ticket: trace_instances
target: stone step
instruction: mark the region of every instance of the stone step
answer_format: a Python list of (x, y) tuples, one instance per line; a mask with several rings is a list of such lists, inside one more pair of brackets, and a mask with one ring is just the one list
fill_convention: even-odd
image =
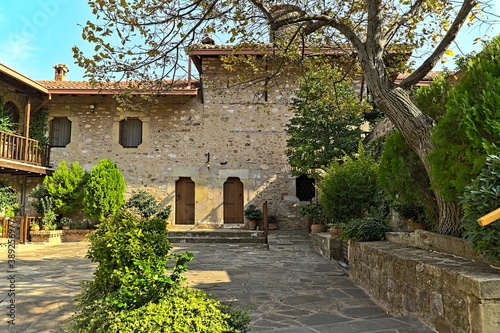
[(168, 235), (170, 242), (175, 243), (259, 243), (264, 244), (265, 240), (264, 231), (242, 230), (169, 230)]

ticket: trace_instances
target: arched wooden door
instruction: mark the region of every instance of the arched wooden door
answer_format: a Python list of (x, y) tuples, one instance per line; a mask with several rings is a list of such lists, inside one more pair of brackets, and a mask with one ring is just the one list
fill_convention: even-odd
[(182, 177), (176, 181), (176, 189), (175, 212), (175, 224), (187, 225), (195, 223), (195, 183), (188, 177)]
[(224, 184), (223, 191), (223, 205), (224, 223), (244, 223), (243, 214), (244, 205), (243, 204), (243, 184), (238, 177), (229, 177)]

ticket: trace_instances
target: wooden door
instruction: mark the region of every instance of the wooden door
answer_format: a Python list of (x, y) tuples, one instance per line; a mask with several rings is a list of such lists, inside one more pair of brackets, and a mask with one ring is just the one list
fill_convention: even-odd
[(244, 205), (243, 204), (243, 184), (238, 177), (229, 177), (224, 184), (223, 191), (223, 205), (224, 223), (244, 223), (243, 214)]
[(175, 212), (175, 224), (180, 224), (187, 225), (195, 223), (195, 183), (188, 177), (181, 177), (176, 183), (176, 189)]

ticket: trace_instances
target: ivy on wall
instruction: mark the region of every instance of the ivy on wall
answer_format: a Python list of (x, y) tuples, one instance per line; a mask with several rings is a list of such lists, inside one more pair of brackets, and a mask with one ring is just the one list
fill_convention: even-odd
[(38, 141), (41, 143), (48, 144), (49, 140), (47, 135), (48, 131), (48, 108), (42, 108), (31, 115), (30, 122), (30, 138)]

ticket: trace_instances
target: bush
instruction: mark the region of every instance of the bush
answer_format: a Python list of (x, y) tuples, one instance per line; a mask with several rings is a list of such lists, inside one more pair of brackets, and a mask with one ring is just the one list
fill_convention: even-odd
[(19, 209), (18, 200), (19, 193), (12, 187), (6, 184), (0, 182), (0, 216), (14, 216)]
[(387, 135), (381, 160), (378, 171), (378, 182), (384, 189), (393, 208), (400, 213), (403, 213), (402, 217), (407, 218), (416, 218), (404, 215), (405, 206), (418, 206), (424, 209), (426, 215), (420, 217), (421, 221), (437, 222), (438, 218), (438, 209), (434, 194), (430, 187), (430, 182), (427, 174), (422, 164), (417, 156), (408, 146), (400, 132), (397, 131)]
[(224, 312), (222, 304), (216, 300), (208, 298), (204, 291), (181, 287), (170, 289), (158, 303), (148, 303), (136, 309), (124, 310), (119, 312), (111, 311), (99, 311), (91, 320), (91, 325), (99, 332), (127, 332), (134, 333), (138, 332), (165, 333), (212, 333), (235, 332), (247, 332), (243, 330), (236, 330), (230, 326), (230, 314)]
[(50, 176), (45, 176), (43, 183), (47, 193), (53, 199), (53, 209), (56, 213), (63, 214), (70, 213), (81, 209), (84, 192), (84, 184), (85, 170), (75, 161), (69, 168), (64, 160), (59, 165), (56, 171)]
[(83, 201), (83, 209), (85, 214), (90, 218), (98, 221), (102, 221), (108, 216), (115, 213), (124, 206), (125, 201), (124, 198), (125, 186), (124, 178), (115, 164), (110, 159), (103, 159), (88, 173), (85, 185), (85, 193)]
[(126, 205), (127, 208), (131, 208), (135, 210), (144, 218), (148, 218), (154, 216), (164, 219), (166, 219), (170, 216), (171, 210), (171, 206), (167, 206), (161, 209), (160, 209), (159, 205), (153, 196), (149, 193), (145, 191), (141, 190), (139, 191), (134, 191), (129, 199), (127, 200)]
[(336, 162), (332, 163), (319, 183), (319, 200), (324, 212), (328, 219), (335, 223), (344, 223), (356, 218), (360, 218), (364, 216), (368, 210), (375, 206), (380, 206), (376, 199), (381, 199), (377, 194), (379, 190), (377, 183), (377, 175), (378, 165), (372, 158), (365, 155), (361, 146), (359, 152), (359, 156), (355, 158), (346, 157), (343, 164)]
[[(241, 321), (238, 312), (232, 312), (216, 300), (209, 299), (204, 291), (187, 289), (179, 284), (184, 279), (181, 274), (187, 270), (186, 263), (192, 259), (192, 253), (171, 254), (171, 245), (167, 238), (166, 220), (158, 218), (139, 218), (129, 212), (123, 210), (101, 222), (95, 234), (89, 236), (91, 242), (88, 257), (94, 262), (98, 263), (93, 280), (84, 284), (71, 325), (74, 332), (114, 332), (173, 332), (238, 332), (237, 327), (245, 328), (248, 322)], [(173, 262), (173, 267), (166, 266)]]
[(44, 213), (42, 202), (44, 198), (49, 196), (48, 192), (45, 186), (38, 184), (32, 191), (29, 195), (29, 197), (33, 198), (34, 200), (31, 204), (34, 208), (37, 213), (41, 215)]
[(347, 225), (342, 231), (340, 238), (344, 240), (365, 241), (377, 241), (385, 239), (385, 232), (391, 231), (390, 226), (384, 221), (377, 218), (369, 217), (365, 217), (367, 218), (358, 219), (351, 221)]
[(500, 139), (500, 114), (497, 109), (500, 102), (500, 35), (491, 40), (477, 56), (471, 57), (467, 65), (467, 69), (456, 85), (450, 91), (446, 105), (447, 112), (441, 119), (433, 130), (431, 138), (435, 143), (435, 148), (428, 157), (433, 175), (433, 184), (444, 198), (451, 202), (456, 202), (458, 197), (462, 195), (465, 189), (478, 174), (483, 166), (487, 155), (496, 153)]
[(481, 253), (486, 257), (495, 260), (500, 261), (500, 225), (498, 221), (483, 227), (478, 224), (477, 220), (481, 217), (499, 207), (500, 197), (500, 157), (496, 155), (491, 155), (486, 158), (485, 166), (477, 177), (473, 181), (471, 185), (466, 187), (464, 195), (460, 202), (463, 211), (462, 224), (465, 230), (464, 237), (471, 242), (473, 250), (477, 253)]

